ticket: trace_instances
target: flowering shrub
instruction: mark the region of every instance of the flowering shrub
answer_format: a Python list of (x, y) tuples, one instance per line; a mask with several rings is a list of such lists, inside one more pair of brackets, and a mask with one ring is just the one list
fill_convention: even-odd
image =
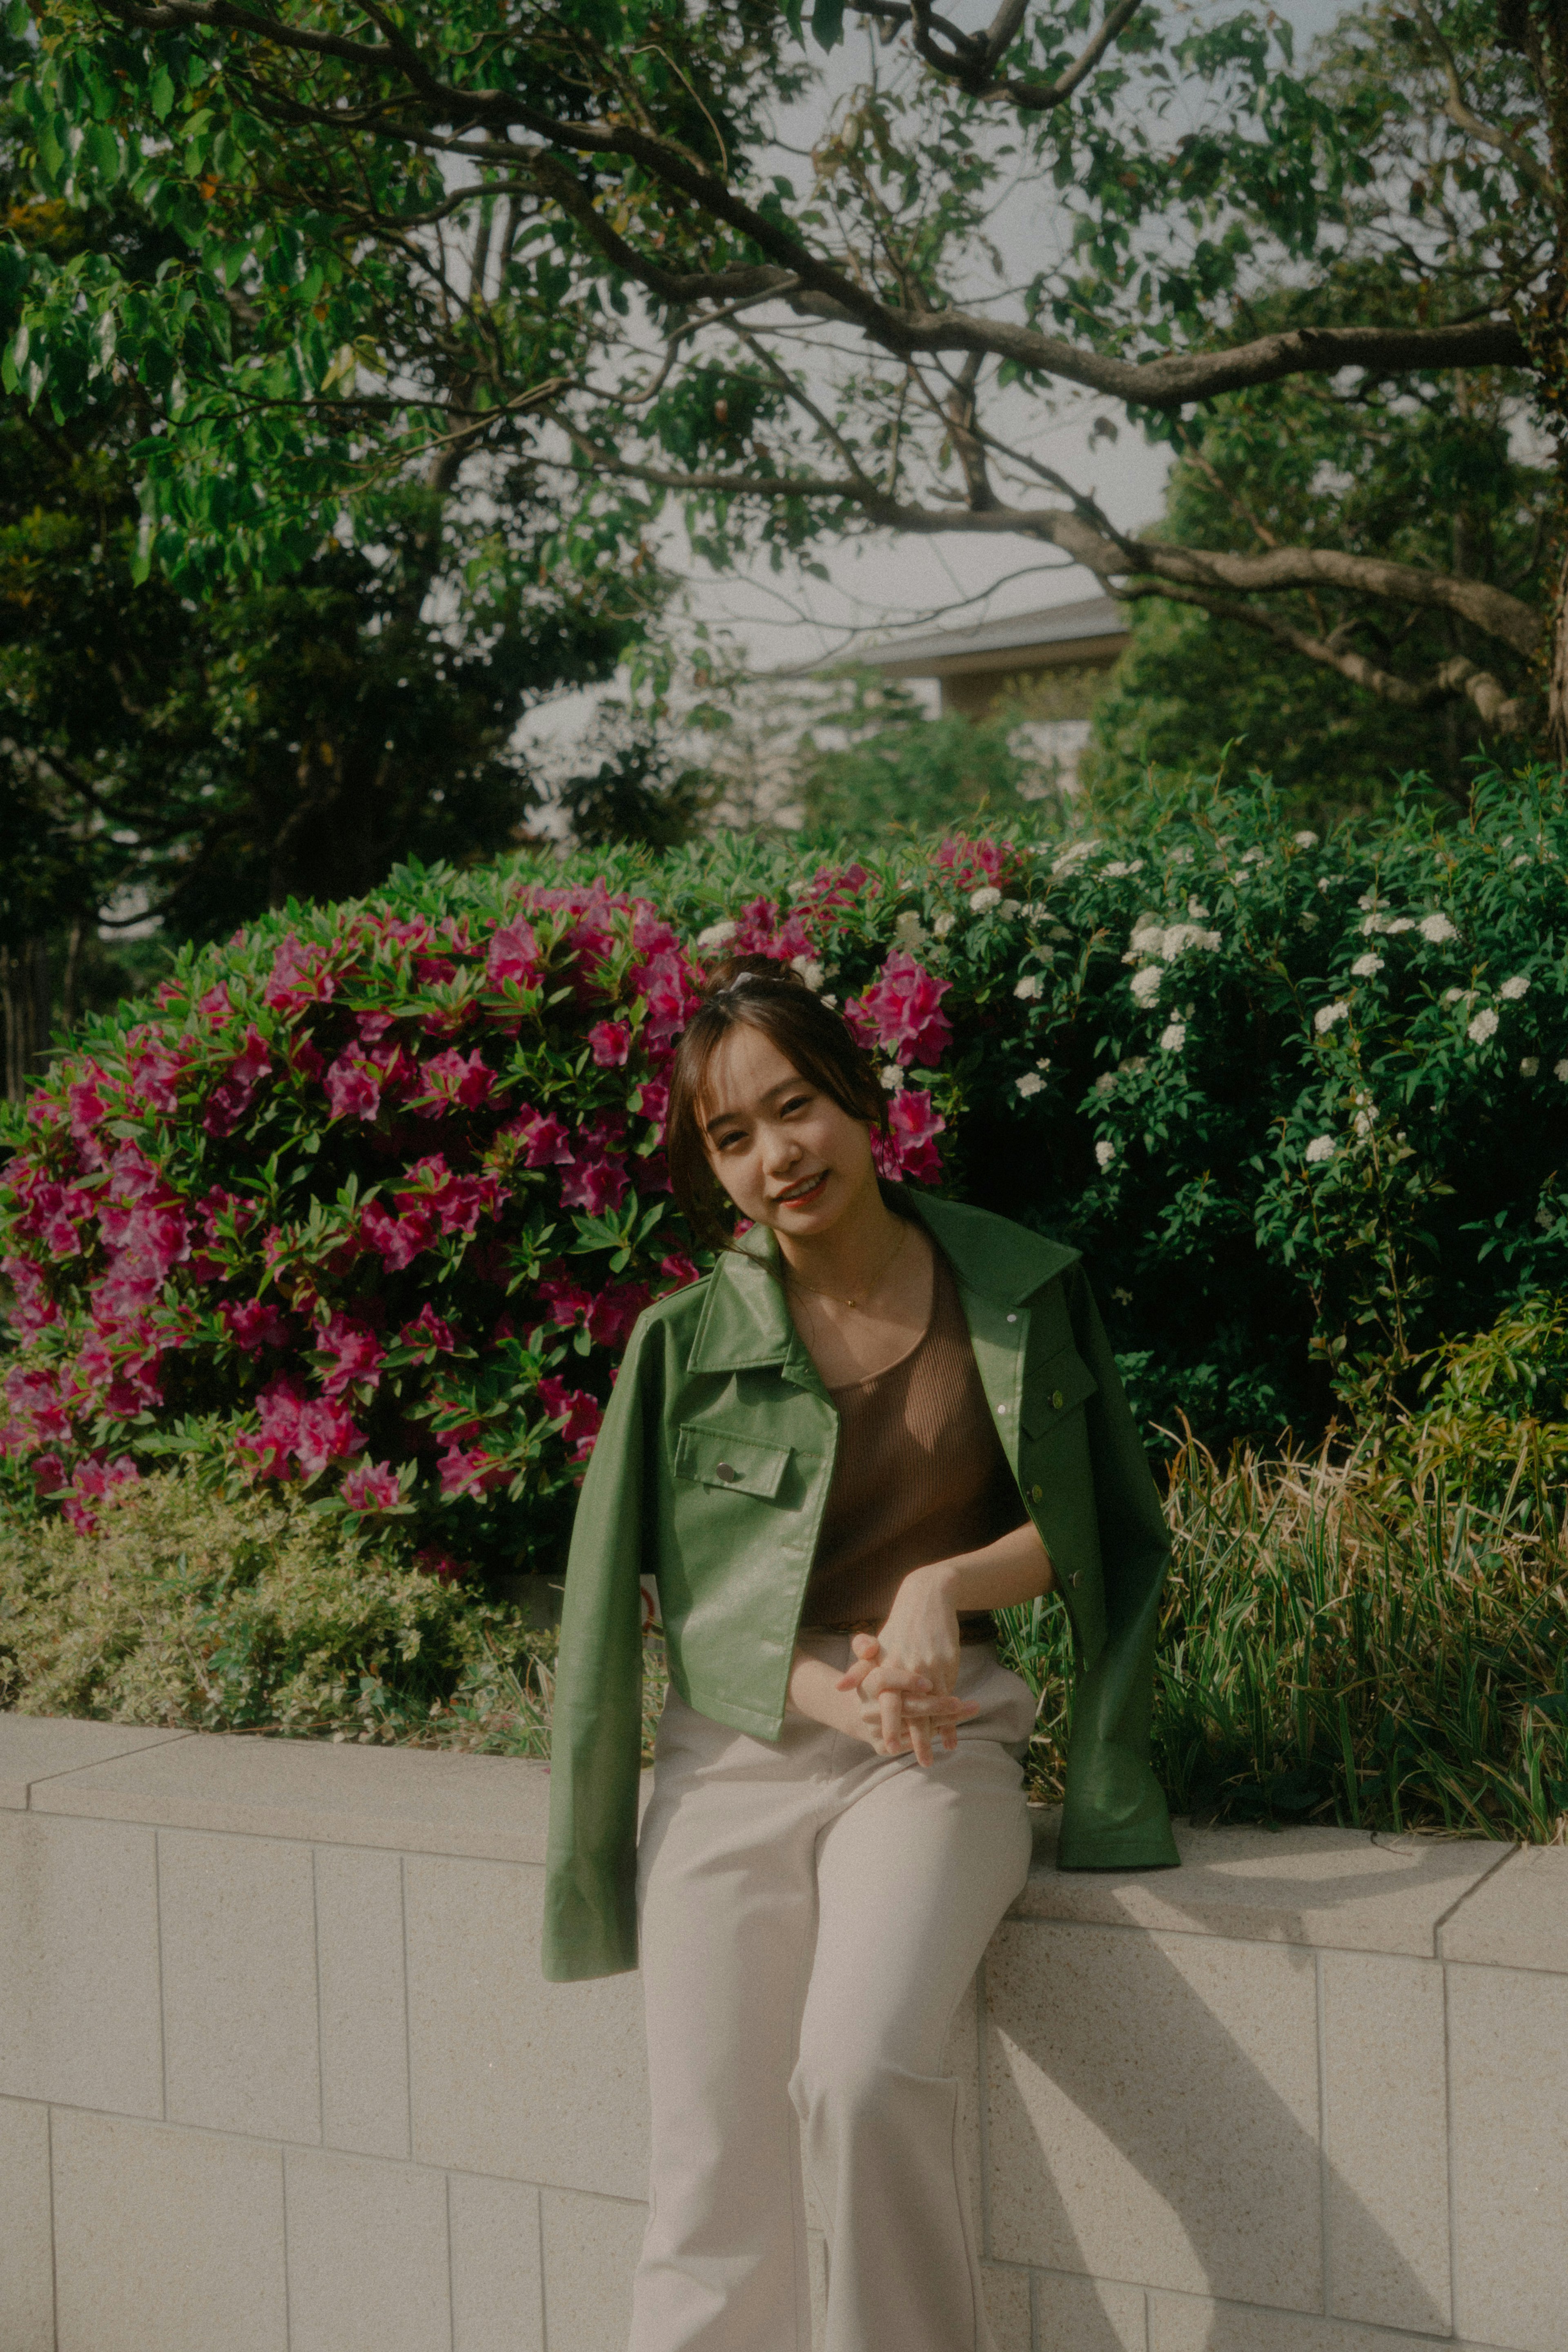
[[(470, 886), (412, 877), (402, 895), (257, 927), (220, 952), (187, 961), (151, 1007), (100, 1025), (31, 1097), (0, 1192), (10, 1298), (4, 1446), (71, 1524), (85, 1531), (158, 1460), (193, 1454), (256, 1481), (297, 1485), (352, 1519), (410, 1519), (437, 1575), (525, 1564), (552, 1541), (599, 1425), (613, 1364), (643, 1306), (699, 1271), (672, 1206), (661, 1146), (669, 1065), (702, 974), (649, 899), (594, 881), (558, 887), (518, 874)], [(827, 926), (869, 877), (822, 868), (787, 914), (759, 898), (736, 922), (747, 941), (811, 967)], [(892, 968), (869, 992), (865, 1034), (895, 1058), (946, 1034), (933, 999), (946, 984)], [(912, 1087), (880, 1156), (886, 1173), (936, 1176), (940, 1118)]]
[(404, 1520), (434, 1573), (553, 1563), (622, 1347), (643, 1306), (699, 1269), (668, 1194), (660, 1146), (669, 1061), (706, 958), (733, 948), (776, 954), (842, 1008), (890, 1093), (884, 1172), (951, 1189), (1082, 1246), (1139, 1411), (1173, 1432), (1183, 1412), (1206, 1441), (1317, 1433), (1336, 1402), (1387, 1393), (1441, 1337), (1490, 1325), (1508, 1297), (1563, 1288), (1568, 1264), (1561, 1166), (1568, 1119), (1568, 807), (1561, 777), (1485, 780), (1471, 819), (1440, 827), (1420, 812), (1322, 841), (1279, 826), (1268, 790), (1152, 798), (1113, 837), (913, 842), (861, 865), (746, 837), (656, 860), (640, 851), (512, 865), (473, 877), (408, 872), (366, 904), (280, 916), (182, 966), (154, 1004), (90, 1026), (16, 1118), (0, 1196), (10, 1291), (5, 1442), (16, 1479), (81, 1527), (113, 1507), (151, 1464), (183, 1455), (260, 1485), (286, 1483), (353, 1521)]

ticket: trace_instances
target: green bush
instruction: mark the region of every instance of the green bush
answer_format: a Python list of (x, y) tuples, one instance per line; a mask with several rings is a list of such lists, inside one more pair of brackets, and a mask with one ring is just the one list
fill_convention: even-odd
[(548, 1753), (549, 1667), (555, 1642), (518, 1602), (486, 1599), (420, 1570), (397, 1533), (357, 1534), (285, 1489), (221, 1497), (187, 1475), (163, 1473), (146, 1479), (89, 1534), (57, 1520), (41, 1527), (0, 1519), (0, 1707), (128, 1723), (478, 1747), (540, 1756)]
[(658, 857), (632, 850), (462, 876), (409, 870), (364, 908), (287, 910), (226, 948), (182, 962), (159, 1006), (94, 1023), (33, 1097), (0, 1184), (12, 1292), (5, 1442), (18, 1498), (48, 1486), (84, 1519), (143, 1471), (184, 1452), (222, 1477), (285, 1476), (355, 1518), (398, 1515), (440, 1546), (432, 1565), (558, 1566), (575, 1481), (636, 1307), (692, 1267), (658, 1160), (664, 1074), (699, 961), (734, 944), (799, 960), (830, 1000), (851, 1007), (893, 1097), (892, 1172), (940, 1185), (1082, 1247), (1134, 1402), (1156, 1444), (1315, 1442), (1337, 1417), (1365, 1424), (1414, 1403), (1433, 1347), (1488, 1328), (1511, 1303), (1568, 1287), (1562, 1139), (1568, 1113), (1568, 785), (1560, 772), (1482, 777), (1463, 820), (1406, 803), (1397, 820), (1315, 835), (1284, 827), (1269, 788), (1153, 790), (1113, 834), (909, 842), (824, 867), (821, 847), (743, 836)]

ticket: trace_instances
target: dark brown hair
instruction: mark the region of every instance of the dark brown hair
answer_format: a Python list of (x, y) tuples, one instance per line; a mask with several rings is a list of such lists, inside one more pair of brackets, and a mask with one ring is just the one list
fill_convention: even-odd
[[(735, 1027), (746, 1024), (764, 1033), (804, 1080), (820, 1089), (851, 1118), (865, 1122), (883, 1136), (888, 1132), (887, 1098), (869, 1057), (842, 1021), (789, 965), (760, 954), (747, 954), (730, 959), (711, 974), (703, 1003), (683, 1032), (672, 1069), (665, 1127), (665, 1148), (672, 1191), (700, 1244), (712, 1248), (733, 1246), (732, 1207), (708, 1158), (702, 1114), (708, 1074), (717, 1048)], [(901, 1208), (896, 1186), (883, 1184), (883, 1197), (895, 1211)]]

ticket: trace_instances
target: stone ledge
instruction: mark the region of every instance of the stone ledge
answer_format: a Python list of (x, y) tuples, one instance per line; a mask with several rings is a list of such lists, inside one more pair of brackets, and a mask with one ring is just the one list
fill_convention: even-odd
[[(56, 1732), (102, 1733), (128, 1746), (121, 1755), (77, 1755), (26, 1782), (26, 1802), (33, 1811), (296, 1840), (536, 1864), (544, 1861), (548, 1811), (548, 1767), (527, 1759), (215, 1733), (144, 1733), (59, 1721)], [(0, 1780), (15, 1780), (12, 1748), (25, 1755), (25, 1738), (14, 1728), (46, 1719), (0, 1715)], [(68, 1759), (63, 1741), (52, 1752)]]
[[(1055, 1867), (1059, 1811), (1030, 1808), (1036, 1848), (1028, 1883), (1009, 1916), (1433, 1958), (1439, 1929), (1518, 1850), (1499, 1841), (1384, 1837), (1339, 1828), (1301, 1827), (1279, 1830), (1174, 1824), (1183, 1868), (1144, 1872), (1061, 1872)], [(1568, 1879), (1564, 1875), (1560, 1932), (1568, 1937)]]
[(1568, 1848), (1523, 1847), (1514, 1850), (1505, 1867), (1493, 1874), (1439, 1930), (1438, 1948), (1444, 1959), (1516, 1969), (1568, 1974)]
[(30, 1789), (62, 1774), (108, 1762), (159, 1746), (186, 1739), (195, 1736), (180, 1728), (147, 1727), (0, 1711), (0, 1810), (28, 1810)]

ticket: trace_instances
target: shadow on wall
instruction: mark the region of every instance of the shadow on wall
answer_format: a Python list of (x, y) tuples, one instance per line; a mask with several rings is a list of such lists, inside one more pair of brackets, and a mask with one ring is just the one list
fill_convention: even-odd
[[(1152, 2352), (1256, 2352), (1274, 2340), (1266, 2314), (1291, 2313), (1447, 2337), (1453, 2325), (1449, 2263), (1442, 1969), (1435, 1961), (1381, 1952), (1310, 1949), (1323, 1924), (1275, 1915), (1276, 1942), (1228, 1940), (1207, 1906), (1183, 1934), (1062, 1921), (1006, 1921), (985, 1963), (990, 2251), (998, 2260), (1207, 2299), (1166, 2307)], [(1119, 2314), (1092, 2297), (1071, 2294), (1071, 2352), (1129, 2352)], [(1404, 1866), (1390, 1853), (1388, 1871), (1325, 1875), (1312, 1890), (1324, 1909), (1396, 1891)], [(1161, 1874), (1159, 1905), (1179, 1931), (1185, 1908), (1177, 1880)], [(1397, 2209), (1402, 2244), (1365, 2202), (1371, 2185), (1386, 2215)], [(1455, 1857), (1456, 1897), (1475, 1881), (1474, 1863)], [(1044, 2342), (1054, 2345), (1047, 2281)], [(1214, 2311), (1207, 2298), (1256, 2308)]]

